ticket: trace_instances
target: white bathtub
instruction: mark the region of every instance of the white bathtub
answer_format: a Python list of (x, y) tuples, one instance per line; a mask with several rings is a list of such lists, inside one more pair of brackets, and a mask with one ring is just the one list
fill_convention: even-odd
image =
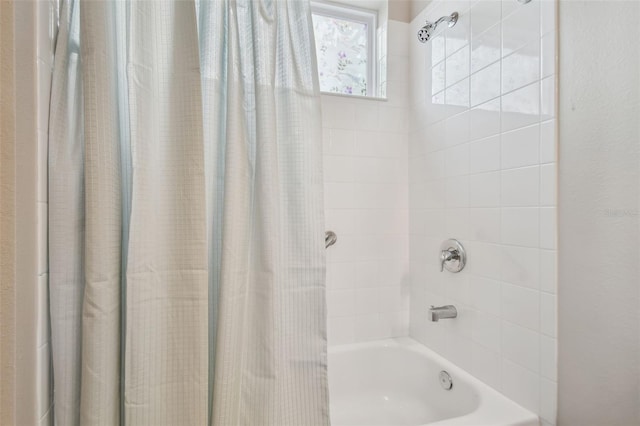
[[(331, 347), (329, 351), (329, 369), (330, 405), (332, 426), (404, 426), (435, 425), (482, 426), (538, 426), (538, 417), (481, 382), (422, 345), (409, 338), (395, 339)], [(439, 372), (446, 369), (454, 384), (451, 390), (444, 390), (439, 383)]]

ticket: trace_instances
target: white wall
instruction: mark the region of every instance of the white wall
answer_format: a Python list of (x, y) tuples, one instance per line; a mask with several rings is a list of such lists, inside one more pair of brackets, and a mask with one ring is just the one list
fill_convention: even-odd
[(326, 228), (337, 232), (338, 243), (328, 249), (327, 282), (329, 344), (342, 344), (408, 334), (409, 301), (408, 272), (408, 205), (407, 180), (408, 84), (407, 79), (408, 59), (407, 24), (395, 21), (388, 21), (388, 71), (386, 84), (388, 100), (382, 100), (326, 95), (322, 96), (323, 110), (325, 196)]
[[(548, 423), (556, 423), (556, 219), (555, 66), (555, 0), (536, 0), (524, 5), (514, 0), (461, 1), (445, 0), (432, 4), (413, 21), (410, 30), (412, 99), (409, 144), (411, 320), (411, 335), (517, 402), (537, 413)], [(468, 252), (468, 266), (460, 273), (439, 272), (439, 245), (446, 238), (458, 238)], [(450, 30), (441, 30), (427, 45), (418, 43), (414, 35), (427, 18), (432, 21), (455, 10), (461, 14), (458, 24)], [(458, 319), (432, 323), (427, 321), (427, 309), (431, 305), (454, 304), (458, 310)]]
[(16, 224), (16, 330), (16, 408), (15, 423), (21, 425), (51, 425), (51, 394), (50, 341), (48, 333), (47, 240), (47, 143), (49, 99), (53, 58), (53, 32), (57, 6), (55, 1), (15, 2), (16, 84)]
[(559, 10), (560, 72), (559, 113), (560, 163), (559, 328), (559, 424), (571, 426), (624, 426), (640, 424), (640, 232), (639, 228), (640, 160), (640, 3), (636, 1), (590, 1), (561, 1)]
[(15, 351), (16, 332), (15, 321), (15, 296), (16, 292), (15, 271), (16, 267), (15, 248), (15, 141), (15, 107), (16, 103), (15, 82), (14, 8), (12, 2), (4, 1), (0, 3), (0, 168), (0, 424), (15, 424), (15, 385), (16, 377), (15, 364), (16, 360)]

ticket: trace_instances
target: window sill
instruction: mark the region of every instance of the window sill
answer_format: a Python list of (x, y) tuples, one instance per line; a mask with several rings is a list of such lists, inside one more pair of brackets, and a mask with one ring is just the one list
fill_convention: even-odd
[(320, 92), (322, 96), (330, 96), (335, 97), (348, 98), (362, 100), (378, 101), (387, 102), (389, 98), (383, 97), (368, 96), (354, 95), (343, 94), (332, 92), (328, 92), (322, 91)]

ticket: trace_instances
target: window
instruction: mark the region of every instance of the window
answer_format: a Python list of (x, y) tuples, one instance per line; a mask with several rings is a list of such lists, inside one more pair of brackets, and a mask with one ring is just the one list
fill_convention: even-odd
[(312, 8), (314, 32), (315, 36), (320, 86), (320, 91), (348, 95), (377, 96), (376, 67), (376, 51), (375, 40), (377, 13), (373, 11), (326, 3), (312, 2)]

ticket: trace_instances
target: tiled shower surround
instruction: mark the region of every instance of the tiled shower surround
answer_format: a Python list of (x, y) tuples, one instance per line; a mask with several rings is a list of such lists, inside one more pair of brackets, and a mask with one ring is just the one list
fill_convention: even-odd
[(326, 95), (322, 97), (323, 118), (326, 227), (337, 233), (338, 243), (327, 250), (327, 287), (329, 344), (340, 344), (406, 335), (409, 328), (408, 178), (408, 118), (409, 92), (408, 71), (409, 57), (408, 24), (391, 20), (388, 23), (388, 45), (386, 86), (387, 100)]
[[(513, 0), (446, 1), (431, 4), (412, 22), (410, 32), (414, 33), (425, 22), (458, 10), (460, 19), (454, 28), (440, 30), (427, 45), (410, 42), (411, 119), (409, 143), (411, 322), (411, 336), (438, 352), (551, 423), (556, 418), (556, 256), (555, 27), (555, 0), (534, 0), (525, 5)], [(461, 273), (440, 272), (438, 253), (440, 243), (447, 238), (459, 239), (468, 251), (468, 265)], [(458, 319), (433, 323), (426, 320), (428, 305), (454, 304), (458, 310)]]
[[(323, 95), (325, 187), (327, 226), (338, 234), (338, 244), (328, 250), (329, 344), (338, 344), (408, 335), (441, 354), (512, 399), (540, 415), (546, 425), (556, 422), (556, 131), (555, 115), (556, 33), (556, 0), (534, 0), (524, 5), (515, 0), (434, 1), (409, 24), (389, 21), (387, 101)], [(467, 250), (468, 264), (461, 273), (439, 272), (439, 246), (447, 238), (458, 238)], [(426, 19), (433, 21), (456, 10), (461, 15), (456, 27), (440, 26), (429, 43), (420, 44), (415, 35)], [(426, 318), (429, 305), (454, 304), (459, 318), (432, 323)]]

